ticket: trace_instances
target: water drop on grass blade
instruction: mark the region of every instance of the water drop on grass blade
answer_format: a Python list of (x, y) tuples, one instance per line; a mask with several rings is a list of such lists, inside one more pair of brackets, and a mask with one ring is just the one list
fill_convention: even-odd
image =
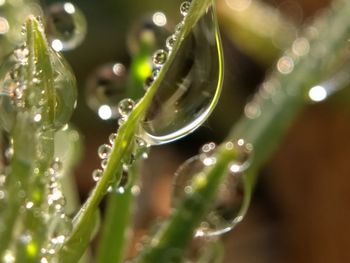
[(205, 121), (216, 105), (221, 90), (223, 73), (222, 56), (221, 44), (214, 7), (212, 5), (200, 19), (183, 41), (173, 60), (165, 63), (171, 63), (160, 83), (158, 89), (155, 93), (151, 105), (146, 113), (141, 125), (141, 132), (140, 136), (150, 145), (164, 144), (178, 139), (193, 131)]

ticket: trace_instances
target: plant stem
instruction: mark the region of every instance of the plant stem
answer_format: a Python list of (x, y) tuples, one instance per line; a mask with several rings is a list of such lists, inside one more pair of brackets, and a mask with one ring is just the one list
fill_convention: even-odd
[(132, 187), (137, 180), (139, 172), (139, 165), (141, 160), (138, 160), (129, 170), (128, 178), (129, 178), (128, 186), (125, 190), (125, 193), (120, 193), (114, 192), (109, 195), (108, 202), (102, 235), (99, 244), (96, 262), (99, 263), (103, 263), (113, 259), (113, 263), (118, 263), (122, 262), (128, 243), (128, 237), (130, 234), (130, 228), (133, 222), (132, 217), (134, 195), (132, 191)]

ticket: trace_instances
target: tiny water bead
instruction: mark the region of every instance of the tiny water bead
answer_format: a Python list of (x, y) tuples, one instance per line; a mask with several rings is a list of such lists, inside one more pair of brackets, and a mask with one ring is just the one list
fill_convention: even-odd
[(247, 143), (244, 139), (240, 138), (240, 139), (233, 141), (229, 141), (225, 143), (225, 146), (227, 150), (234, 150), (236, 155), (234, 160), (230, 163), (230, 167), (229, 168), (231, 172), (235, 173), (239, 173), (243, 172), (248, 169), (252, 161), (252, 159), (254, 155), (253, 146), (249, 143)]
[(86, 101), (88, 105), (93, 111), (97, 112), (100, 118), (106, 120), (118, 117), (118, 112), (117, 110), (118, 102), (126, 98), (126, 88), (128, 76), (128, 73), (125, 65), (119, 62), (114, 63), (108, 63), (101, 66), (96, 69), (90, 76), (87, 81), (86, 89), (85, 94)]
[(111, 146), (107, 144), (105, 144), (101, 145), (98, 149), (98, 154), (101, 159), (107, 159), (109, 156), (112, 150), (112, 147)]
[[(169, 61), (170, 64), (161, 80), (158, 88), (154, 95), (151, 103), (141, 123), (140, 136), (150, 145), (164, 144), (178, 139), (193, 131), (201, 125), (208, 117), (213, 110), (218, 100), (221, 90), (223, 73), (222, 52), (220, 39), (214, 6), (210, 6), (192, 29), (190, 33), (185, 36), (173, 60)], [(153, 58), (155, 64), (162, 66), (168, 58), (168, 54), (163, 50), (156, 52)]]
[(174, 46), (176, 41), (176, 36), (174, 35), (169, 36), (166, 40), (166, 46), (169, 51), (171, 51), (172, 50)]
[(48, 37), (54, 50), (59, 51), (70, 50), (75, 48), (81, 44), (85, 38), (87, 29), (87, 25), (86, 20), (83, 14), (75, 5), (70, 2), (66, 2), (62, 3), (55, 3), (50, 6), (47, 10), (47, 27)]
[(111, 145), (113, 145), (115, 140), (117, 137), (117, 133), (111, 133), (109, 136), (109, 141)]
[(92, 174), (92, 177), (95, 182), (98, 182), (101, 178), (103, 174), (103, 171), (100, 169), (95, 169)]
[[(195, 236), (215, 236), (220, 235), (229, 231), (239, 222), (241, 221), (245, 213), (244, 204), (246, 202), (247, 196), (245, 189), (244, 175), (238, 172), (234, 172), (228, 167), (226, 171), (226, 179), (220, 187), (215, 201), (209, 212), (196, 231)], [(175, 208), (178, 205), (184, 196), (184, 195), (193, 193), (194, 188), (199, 187), (206, 182), (205, 176), (202, 171), (207, 167), (214, 164), (205, 164), (202, 156), (198, 155), (187, 160), (184, 164), (180, 166), (175, 175), (172, 203)]]
[(186, 16), (188, 13), (191, 6), (191, 2), (189, 1), (184, 1), (180, 6), (180, 13), (184, 16)]
[(120, 101), (118, 105), (118, 111), (121, 116), (121, 117), (126, 118), (130, 114), (133, 109), (135, 105), (135, 103), (132, 99), (128, 98)]
[(161, 66), (166, 62), (168, 54), (167, 52), (161, 49), (157, 51), (156, 51), (153, 56), (153, 63), (157, 66)]

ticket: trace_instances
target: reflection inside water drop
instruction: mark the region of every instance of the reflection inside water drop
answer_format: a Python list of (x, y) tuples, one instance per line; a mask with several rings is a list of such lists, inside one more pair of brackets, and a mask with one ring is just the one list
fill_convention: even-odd
[(69, 2), (65, 2), (63, 3), (55, 3), (50, 6), (47, 11), (47, 29), (48, 37), (51, 43), (53, 49), (57, 51), (68, 50), (73, 49), (82, 43), (85, 38), (86, 33), (87, 29), (86, 20), (82, 12), (73, 4)]
[[(248, 196), (245, 190), (245, 181), (244, 177), (241, 173), (232, 171), (231, 166), (229, 166), (226, 171), (227, 174), (224, 183), (219, 187), (219, 191), (216, 199), (208, 213), (195, 232), (195, 237), (203, 237), (220, 235), (229, 231), (243, 218), (245, 211), (244, 205)], [(175, 208), (186, 194), (192, 194), (192, 189), (205, 181), (205, 176), (202, 172), (207, 165), (204, 164), (203, 160), (205, 160), (201, 154), (191, 158), (181, 165), (175, 174), (174, 186), (172, 200), (172, 204)], [(207, 158), (216, 159), (212, 156), (207, 156)]]
[(92, 73), (87, 81), (86, 89), (85, 91), (86, 101), (88, 105), (93, 111), (97, 112), (101, 119), (106, 120), (113, 118), (117, 118), (119, 116), (118, 109), (118, 104), (122, 99), (126, 98), (127, 72), (126, 68), (123, 64), (118, 62), (119, 63), (108, 63), (97, 68), (94, 73)]
[[(210, 7), (185, 38), (182, 43), (173, 60), (167, 63), (171, 63), (155, 94), (141, 125), (140, 136), (150, 144), (163, 144), (181, 138), (201, 125), (207, 118), (215, 106), (221, 90), (222, 80), (222, 56), (220, 39), (217, 24), (216, 17), (212, 7)], [(163, 62), (158, 64), (160, 56), (154, 56), (154, 61), (156, 65), (161, 65)]]

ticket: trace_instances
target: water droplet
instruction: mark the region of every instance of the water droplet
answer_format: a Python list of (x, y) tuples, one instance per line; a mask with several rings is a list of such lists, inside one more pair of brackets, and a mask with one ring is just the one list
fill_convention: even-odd
[(313, 87), (309, 90), (308, 95), (311, 100), (311, 101), (316, 102), (320, 102), (325, 100), (326, 98), (327, 100), (328, 95), (327, 90), (322, 86), (318, 85)]
[(112, 150), (112, 147), (111, 146), (107, 144), (105, 144), (101, 145), (98, 149), (98, 154), (101, 159), (107, 159), (109, 156)]
[(154, 14), (142, 18), (133, 25), (132, 25), (127, 37), (127, 44), (130, 54), (136, 54), (140, 51), (141, 43), (146, 44), (150, 47), (152, 47), (152, 51), (151, 49), (150, 52), (154, 51), (162, 47), (166, 38), (169, 33), (169, 31), (166, 26), (167, 26), (167, 18), (165, 14), (161, 12), (155, 12)]
[(235, 141), (236, 142), (230, 141), (226, 142), (226, 149), (231, 150), (235, 150), (236, 154), (235, 160), (231, 163), (229, 168), (231, 172), (236, 173), (241, 173), (248, 169), (251, 163), (253, 156), (253, 147), (250, 143), (246, 143), (244, 139), (239, 139)]
[(168, 69), (160, 83), (159, 87), (155, 93), (151, 104), (141, 124), (140, 135), (150, 145), (166, 143), (180, 138), (191, 132), (200, 126), (208, 117), (216, 105), (221, 90), (222, 82), (222, 55), (221, 46), (216, 17), (212, 7), (210, 7), (185, 38), (175, 57), (171, 61)]
[(129, 167), (127, 165), (123, 165), (122, 174), (119, 182), (116, 188), (117, 192), (122, 193), (124, 193), (126, 188), (128, 187), (129, 179), (129, 172), (128, 174)]
[(19, 63), (24, 65), (25, 64), (26, 64), (28, 60), (29, 52), (28, 48), (25, 47), (25, 46), (21, 46), (23, 47), (20, 47), (14, 50), (14, 55), (16, 59)]
[[(243, 205), (247, 195), (244, 190), (244, 177), (242, 174), (232, 172), (228, 166), (226, 178), (223, 184), (219, 187), (219, 191), (216, 199), (211, 209), (197, 230), (195, 236), (216, 236), (227, 232), (233, 228), (242, 218), (245, 212)], [(203, 163), (201, 155), (198, 155), (191, 158), (181, 165), (175, 174), (175, 177), (172, 201), (173, 206), (176, 207), (185, 195), (193, 193), (193, 188), (197, 188), (206, 184), (206, 178), (202, 171), (207, 166)]]
[(168, 55), (169, 54), (165, 51), (161, 49), (159, 50), (158, 50), (154, 53), (153, 58), (153, 63), (157, 66), (161, 66), (166, 62)]
[(151, 86), (154, 81), (154, 77), (152, 76), (150, 76), (145, 79), (144, 88), (146, 90)]
[(120, 115), (124, 118), (127, 118), (129, 114), (130, 114), (133, 109), (135, 105), (135, 103), (132, 99), (126, 98), (128, 99), (123, 99), (123, 100), (119, 102), (118, 107), (118, 111)]
[(56, 173), (61, 172), (63, 168), (63, 165), (59, 158), (55, 158), (53, 162), (52, 161), (51, 166), (50, 168)]
[(111, 145), (113, 145), (115, 140), (117, 137), (117, 133), (111, 133), (109, 136), (109, 141)]
[(175, 34), (178, 34), (182, 29), (184, 25), (184, 22), (182, 21), (176, 25), (175, 28)]
[(22, 74), (24, 66), (19, 63), (14, 53), (12, 55), (8, 56), (2, 64), (0, 68), (0, 125), (4, 130), (9, 132), (13, 127), (18, 109), (23, 106), (22, 99), (23, 92), (26, 87)]
[(98, 182), (101, 178), (103, 174), (103, 171), (101, 169), (97, 169), (93, 171), (92, 176), (92, 177), (95, 182)]
[(176, 36), (174, 35), (169, 36), (166, 40), (166, 46), (170, 52), (172, 50), (174, 46), (176, 41)]
[(101, 168), (104, 169), (107, 167), (108, 159), (103, 159), (101, 162)]
[(5, 153), (4, 154), (7, 160), (10, 161), (12, 159), (14, 152), (14, 150), (12, 146), (10, 146), (5, 149)]
[(186, 16), (188, 13), (191, 6), (191, 2), (189, 1), (184, 1), (180, 6), (180, 13), (184, 16)]
[(82, 12), (73, 4), (69, 2), (65, 2), (63, 3), (55, 3), (50, 6), (47, 11), (47, 31), (49, 40), (56, 51), (69, 50), (73, 49), (80, 45), (83, 41), (85, 39), (87, 28), (86, 20)]
[(91, 75), (87, 81), (86, 91), (85, 95), (87, 104), (93, 111), (97, 112), (102, 119), (106, 119), (117, 118), (118, 116), (117, 108), (118, 102), (125, 98), (126, 98), (126, 90), (127, 78), (128, 74), (125, 66), (121, 63), (108, 63), (103, 65), (96, 69), (94, 73)]
[(52, 52), (50, 57), (52, 66), (54, 70), (54, 86), (56, 93), (55, 116), (54, 124), (54, 128), (57, 130), (61, 128), (66, 125), (70, 118), (76, 106), (77, 101), (77, 97), (76, 80), (71, 68), (64, 58), (57, 53), (56, 52)]

